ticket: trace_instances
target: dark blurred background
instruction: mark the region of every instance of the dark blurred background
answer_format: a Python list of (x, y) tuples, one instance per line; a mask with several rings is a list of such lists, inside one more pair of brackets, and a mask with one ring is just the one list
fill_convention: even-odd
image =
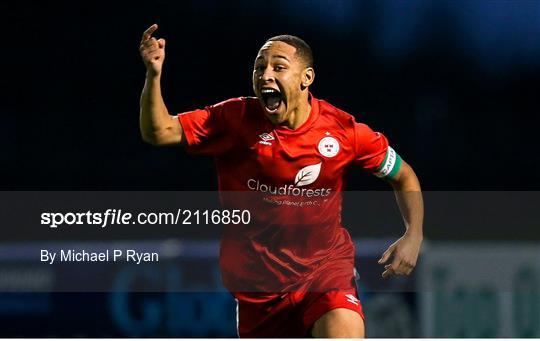
[[(138, 102), (145, 71), (137, 51), (141, 33), (154, 22), (160, 25), (157, 36), (167, 38), (167, 55), (163, 80), (164, 97), (171, 113), (198, 108), (232, 97), (252, 95), (251, 80), (252, 63), (258, 49), (268, 37), (284, 33), (295, 34), (305, 39), (314, 49), (317, 77), (312, 90), (314, 94), (355, 115), (357, 119), (386, 134), (394, 147), (416, 169), (425, 190), (539, 190), (540, 159), (537, 154), (538, 88), (540, 81), (540, 1), (455, 0), (441, 1), (283, 1), (156, 1), (121, 4), (114, 2), (55, 2), (21, 1), (2, 5), (3, 26), (2, 131), (0, 142), (2, 146), (0, 188), (18, 190), (137, 190), (212, 190), (217, 187), (212, 159), (186, 156), (180, 148), (159, 149), (143, 144), (138, 133)], [(349, 190), (386, 189), (388, 185), (354, 170), (349, 176)]]

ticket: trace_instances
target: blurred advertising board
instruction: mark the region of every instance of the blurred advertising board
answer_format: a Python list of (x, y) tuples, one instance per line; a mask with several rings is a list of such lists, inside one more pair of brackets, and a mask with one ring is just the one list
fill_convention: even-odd
[(521, 338), (530, 337), (540, 337), (540, 249), (538, 244), (518, 242), (498, 243), (430, 243), (425, 249), (417, 276), (422, 337), (466, 337), (470, 338), (513, 337)]

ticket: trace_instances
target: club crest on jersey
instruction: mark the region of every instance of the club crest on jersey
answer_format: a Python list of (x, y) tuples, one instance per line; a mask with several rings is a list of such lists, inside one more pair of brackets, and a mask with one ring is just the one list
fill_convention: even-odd
[(259, 136), (261, 140), (261, 141), (258, 142), (261, 144), (268, 145), (272, 145), (272, 143), (268, 141), (270, 141), (274, 140), (274, 137), (268, 133), (262, 133), (264, 134), (260, 134)]
[(335, 138), (330, 136), (326, 136), (319, 141), (318, 146), (318, 151), (324, 156), (330, 158), (335, 156), (339, 153), (340, 147), (339, 143)]

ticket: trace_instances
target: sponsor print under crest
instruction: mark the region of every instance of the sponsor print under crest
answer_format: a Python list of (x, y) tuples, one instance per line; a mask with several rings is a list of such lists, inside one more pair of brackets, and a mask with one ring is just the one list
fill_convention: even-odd
[(248, 179), (246, 185), (250, 190), (277, 195), (284, 195), (298, 197), (305, 197), (309, 198), (316, 197), (326, 197), (330, 195), (332, 190), (331, 188), (300, 188), (314, 183), (320, 174), (322, 162), (317, 163), (319, 164), (309, 165), (299, 170), (295, 177), (294, 184), (274, 185), (266, 184), (256, 179)]
[(294, 185), (297, 187), (305, 186), (311, 184), (316, 181), (320, 173), (321, 167), (322, 162), (319, 163), (314, 165), (310, 165), (303, 168), (296, 174)]

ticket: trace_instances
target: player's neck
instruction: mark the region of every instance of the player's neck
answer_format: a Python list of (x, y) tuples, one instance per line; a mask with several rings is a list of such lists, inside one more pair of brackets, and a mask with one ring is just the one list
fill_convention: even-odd
[(296, 129), (303, 125), (308, 119), (311, 111), (311, 106), (308, 98), (300, 100), (298, 104), (292, 111), (287, 120), (284, 122), (286, 127), (292, 130)]

